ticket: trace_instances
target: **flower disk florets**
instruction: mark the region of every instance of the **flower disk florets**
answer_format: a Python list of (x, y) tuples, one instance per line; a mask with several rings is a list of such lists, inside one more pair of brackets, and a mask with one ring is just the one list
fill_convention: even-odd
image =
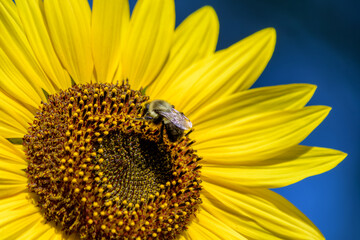
[(176, 143), (168, 141), (165, 134), (161, 134), (159, 127), (141, 119), (144, 109), (144, 104), (150, 99), (139, 91), (131, 90), (127, 83), (120, 84), (96, 84), (78, 85), (50, 96), (47, 103), (42, 104), (24, 139), (24, 143), (29, 164), (26, 170), (28, 177), (28, 189), (36, 195), (36, 200), (46, 220), (62, 227), (63, 231), (68, 234), (77, 233), (82, 239), (172, 239), (185, 230), (201, 203), (200, 195), (201, 187), (199, 158), (191, 147), (193, 142), (186, 136)]

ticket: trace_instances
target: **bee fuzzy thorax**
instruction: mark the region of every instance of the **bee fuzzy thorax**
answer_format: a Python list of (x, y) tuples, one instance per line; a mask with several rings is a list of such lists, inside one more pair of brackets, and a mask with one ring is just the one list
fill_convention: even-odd
[(145, 109), (143, 119), (150, 121), (154, 124), (162, 124), (161, 129), (161, 137), (163, 137), (164, 128), (166, 129), (166, 133), (170, 142), (177, 142), (184, 135), (184, 131), (192, 128), (192, 124), (188, 118), (181, 112), (175, 109), (173, 105), (163, 100), (153, 100), (145, 105)]

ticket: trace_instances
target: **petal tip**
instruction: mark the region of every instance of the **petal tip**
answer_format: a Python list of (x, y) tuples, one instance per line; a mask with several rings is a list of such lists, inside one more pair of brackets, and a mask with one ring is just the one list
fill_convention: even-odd
[(276, 40), (277, 38), (277, 34), (275, 29), (276, 28), (270, 27), (265, 29), (267, 34), (269, 37), (269, 43), (275, 47)]
[(339, 151), (339, 162), (343, 161), (348, 155), (349, 154), (341, 151)]
[(269, 39), (276, 41), (277, 36), (276, 29), (272, 27), (268, 27), (268, 28), (263, 29), (258, 32), (261, 33), (269, 37)]
[(303, 88), (303, 89), (310, 97), (310, 99), (312, 95), (313, 96), (317, 88), (317, 86), (313, 84), (303, 83), (301, 84), (300, 84)]
[(268, 53), (269, 59), (270, 60), (275, 48), (277, 36), (275, 28), (271, 27), (269, 27), (259, 31), (252, 35), (253, 36), (257, 39), (258, 39), (258, 44), (262, 45), (262, 46), (266, 47), (266, 52)]
[(323, 108), (324, 112), (328, 114), (332, 109), (331, 107), (327, 106), (323, 106)]
[(218, 17), (216, 13), (216, 12), (213, 7), (209, 5), (206, 5), (197, 10), (202, 16), (203, 21), (205, 19), (209, 19), (208, 22), (213, 23), (214, 23), (213, 27), (216, 26), (219, 28), (219, 22)]
[(322, 113), (326, 117), (332, 109), (330, 106), (318, 105), (319, 106), (314, 106), (317, 110), (317, 112)]
[(317, 114), (315, 115), (322, 121), (326, 118), (332, 109), (332, 108), (328, 106), (318, 105), (316, 106), (310, 106), (305, 108), (310, 108), (314, 110), (313, 114)]
[(206, 5), (202, 7), (197, 11), (203, 12), (208, 16), (217, 16), (216, 12), (213, 7), (209, 5)]

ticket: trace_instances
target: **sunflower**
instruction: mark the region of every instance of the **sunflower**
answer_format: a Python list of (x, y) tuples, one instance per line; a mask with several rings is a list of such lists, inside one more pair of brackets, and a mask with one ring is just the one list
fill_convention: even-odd
[(305, 106), (315, 91), (315, 86), (307, 84), (296, 84), (249, 89), (262, 72), (273, 53), (276, 36), (273, 28), (262, 30), (224, 50), (215, 52), (219, 28), (216, 12), (208, 5), (193, 13), (175, 29), (175, 9), (173, 0), (138, 0), (130, 18), (129, 4), (127, 0), (94, 1), (92, 10), (86, 0), (18, 0), (0, 0), (0, 147), (0, 239), (228, 239), (323, 239), (321, 232), (298, 210), (286, 200), (269, 189), (286, 186), (306, 178), (330, 170), (345, 158), (346, 154), (336, 150), (298, 145), (329, 113), (330, 108), (323, 106)]

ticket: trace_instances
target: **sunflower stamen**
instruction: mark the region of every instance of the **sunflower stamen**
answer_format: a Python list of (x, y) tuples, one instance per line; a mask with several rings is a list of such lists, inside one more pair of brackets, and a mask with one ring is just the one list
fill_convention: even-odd
[(111, 238), (118, 239), (129, 238), (144, 239), (149, 238), (175, 239), (186, 227), (199, 207), (201, 186), (200, 173), (197, 163), (199, 159), (190, 146), (195, 142), (188, 138), (188, 133), (177, 144), (160, 138), (160, 127), (146, 122), (133, 120), (140, 117), (149, 98), (138, 91), (131, 90), (127, 82), (120, 84), (96, 84), (78, 85), (54, 95), (49, 95), (48, 103), (43, 103), (24, 140), (29, 164), (26, 170), (29, 180), (28, 189), (38, 195), (37, 200), (46, 220), (60, 225), (68, 235), (77, 232), (81, 238), (106, 239)]

